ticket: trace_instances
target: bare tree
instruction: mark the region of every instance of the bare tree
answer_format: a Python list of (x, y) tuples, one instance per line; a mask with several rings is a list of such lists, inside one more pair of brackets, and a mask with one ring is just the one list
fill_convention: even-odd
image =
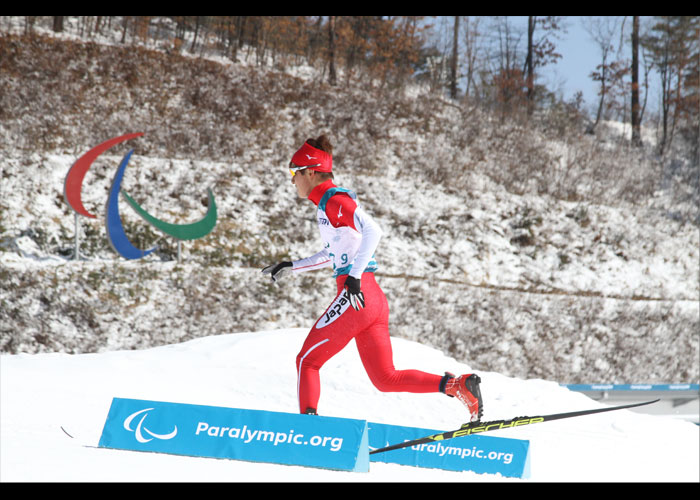
[(700, 30), (700, 16), (655, 16), (654, 21), (642, 43), (649, 52), (661, 81), (661, 136), (659, 140), (659, 152), (663, 153), (671, 144), (678, 121), (684, 116), (692, 124), (693, 130), (697, 131), (698, 115), (699, 108), (697, 103), (698, 87), (698, 34)]
[(619, 29), (620, 23), (619, 18), (615, 16), (591, 16), (583, 19), (582, 24), (584, 28), (600, 48), (601, 63), (597, 67), (598, 71), (591, 74), (592, 79), (600, 82), (599, 98), (596, 116), (593, 124), (589, 127), (588, 132), (592, 134), (601, 119), (608, 90), (607, 84), (609, 80), (608, 72), (610, 71), (609, 62), (610, 53), (614, 50), (613, 39)]
[(521, 58), (521, 52), (519, 52), (519, 45), (522, 38), (522, 31), (516, 27), (508, 16), (494, 16), (490, 28), (491, 41), (488, 53), (486, 54), (490, 67), (488, 71), (492, 93), (491, 102), (500, 112), (500, 118), (503, 119), (508, 115), (519, 109), (524, 98), (522, 90), (524, 86), (523, 72), (518, 63)]
[(477, 64), (481, 47), (480, 42), (480, 28), (481, 16), (477, 16), (473, 19), (466, 15), (464, 26), (464, 38), (465, 44), (464, 57), (466, 84), (465, 95), (469, 96), (473, 90), (476, 91), (476, 84)]
[[(534, 109), (536, 95), (535, 88), (535, 69), (557, 61), (561, 56), (556, 50), (556, 46), (552, 40), (556, 35), (557, 31), (562, 29), (560, 18), (559, 16), (528, 16), (527, 39), (527, 50), (524, 69), (527, 92), (527, 113), (529, 117)], [(538, 27), (539, 36), (535, 38), (535, 32)]]

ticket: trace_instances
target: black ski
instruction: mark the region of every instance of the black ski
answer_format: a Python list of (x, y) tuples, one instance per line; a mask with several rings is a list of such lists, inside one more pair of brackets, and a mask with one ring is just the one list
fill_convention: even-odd
[(460, 429), (443, 432), (370, 451), (370, 455), (409, 447), (432, 442), (439, 441), (475, 434), (539, 423), (556, 420), (637, 407), (651, 404), (660, 401), (657, 398), (656, 400), (638, 403), (579, 411), (560, 413), (530, 417), (518, 417), (507, 420), (499, 420), (483, 422), (473, 422), (462, 425)]

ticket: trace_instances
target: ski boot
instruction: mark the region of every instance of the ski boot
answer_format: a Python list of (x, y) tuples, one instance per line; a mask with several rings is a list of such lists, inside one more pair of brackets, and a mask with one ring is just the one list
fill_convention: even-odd
[(463, 375), (456, 377), (447, 371), (440, 384), (440, 391), (451, 397), (455, 397), (463, 403), (467, 408), (470, 414), (470, 422), (479, 422), (483, 414), (483, 402), (479, 385), (481, 381), (479, 377), (474, 374)]

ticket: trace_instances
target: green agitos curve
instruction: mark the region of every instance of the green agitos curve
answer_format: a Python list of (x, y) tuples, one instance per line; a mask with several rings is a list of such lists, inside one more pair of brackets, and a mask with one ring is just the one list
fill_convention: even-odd
[(141, 207), (123, 190), (121, 192), (125, 199), (138, 214), (145, 220), (157, 229), (179, 240), (191, 240), (198, 239), (203, 237), (213, 230), (216, 224), (217, 218), (217, 209), (212, 191), (208, 188), (208, 208), (207, 212), (202, 219), (193, 223), (185, 224), (173, 224), (158, 219), (152, 216)]

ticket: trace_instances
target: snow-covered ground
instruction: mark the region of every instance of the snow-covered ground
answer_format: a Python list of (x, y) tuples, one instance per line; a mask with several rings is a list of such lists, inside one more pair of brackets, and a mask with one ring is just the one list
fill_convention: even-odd
[[(430, 482), (554, 482), (558, 481), (699, 482), (700, 427), (687, 421), (625, 410), (496, 432), (490, 435), (530, 440), (532, 477), (524, 480), (469, 472), (452, 472), (372, 462), (368, 473), (342, 472), (303, 467), (103, 449), (96, 448), (112, 397), (117, 397), (289, 412), (296, 411), (296, 383), (294, 359), (307, 330), (294, 329), (220, 335), (152, 349), (76, 355), (61, 354), (7, 355), (0, 356), (0, 482), (63, 481), (222, 481), (245, 482), (303, 481)], [(425, 428), (453, 428), (465, 418), (462, 404), (441, 394), (428, 395), (379, 393), (368, 381), (352, 343), (322, 369), (321, 414)], [(602, 405), (545, 379), (520, 380), (489, 372), (481, 373), (486, 419), (490, 419), (592, 408)], [(448, 370), (460, 373), (472, 370), (437, 351), (407, 340), (393, 339), (396, 368), (418, 368), (439, 373)], [(76, 437), (70, 439), (61, 429), (61, 425)]]

